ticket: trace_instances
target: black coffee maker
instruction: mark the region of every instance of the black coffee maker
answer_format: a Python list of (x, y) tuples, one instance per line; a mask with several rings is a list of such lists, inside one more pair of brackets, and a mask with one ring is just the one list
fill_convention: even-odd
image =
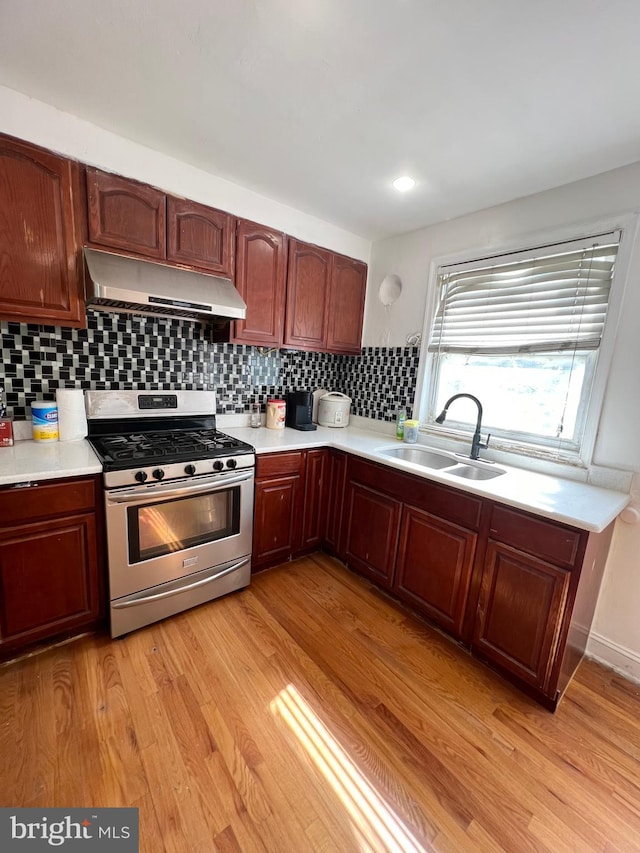
[(313, 397), (312, 392), (308, 391), (295, 391), (286, 393), (286, 426), (299, 430), (309, 431), (318, 428), (312, 421)]

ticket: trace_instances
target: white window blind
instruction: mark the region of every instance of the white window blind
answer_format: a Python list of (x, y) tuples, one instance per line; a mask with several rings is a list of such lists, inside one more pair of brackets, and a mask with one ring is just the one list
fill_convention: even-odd
[(579, 241), (542, 247), (525, 252), (441, 268), (439, 274), (440, 298), (428, 347), (431, 352), (478, 353), (492, 354), (597, 349), (602, 337), (615, 261), (620, 237), (619, 233), (609, 233)]

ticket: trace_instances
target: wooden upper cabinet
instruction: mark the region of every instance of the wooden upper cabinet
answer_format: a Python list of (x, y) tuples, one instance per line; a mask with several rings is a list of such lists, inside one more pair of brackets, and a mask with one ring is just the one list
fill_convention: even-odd
[(81, 292), (79, 257), (81, 242), (80, 216), (76, 207), (80, 193), (80, 169), (79, 164), (27, 143), (0, 135), (0, 315), (1, 319), (77, 327), (85, 324)]
[(197, 269), (229, 277), (234, 275), (234, 234), (235, 218), (227, 213), (190, 200), (169, 196), (160, 189), (122, 177), (87, 167), (86, 175), (88, 214), (88, 239), (91, 244), (121, 250), (129, 254)]
[(86, 173), (88, 213), (88, 237), (90, 242), (102, 246), (119, 249), (135, 254), (156, 259), (164, 259), (166, 255), (166, 195), (160, 190), (119, 176), (87, 168)]
[(289, 244), (284, 346), (304, 350), (321, 351), (326, 349), (328, 311), (332, 253), (326, 250), (291, 239)]
[(200, 268), (204, 270), (233, 278), (234, 266), (234, 217), (227, 213), (189, 200), (167, 196), (167, 219), (168, 227), (167, 260), (172, 262)]
[(289, 240), (289, 246), (284, 346), (298, 349), (349, 354), (360, 354), (364, 310), (367, 270), (366, 264), (296, 240)]
[(329, 301), (329, 311), (327, 349), (332, 352), (348, 354), (359, 354), (361, 350), (362, 332), (367, 274), (367, 266), (362, 262), (338, 255), (334, 255), (332, 268)]
[(236, 246), (236, 287), (247, 305), (246, 319), (235, 322), (234, 342), (261, 346), (280, 347), (283, 341), (286, 279), (286, 238), (284, 234), (251, 222), (241, 220), (237, 223)]

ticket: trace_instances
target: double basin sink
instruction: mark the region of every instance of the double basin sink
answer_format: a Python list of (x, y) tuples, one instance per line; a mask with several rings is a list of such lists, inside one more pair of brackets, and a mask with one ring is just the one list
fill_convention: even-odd
[(379, 451), (381, 455), (411, 463), (429, 469), (438, 470), (459, 478), (476, 481), (489, 480), (505, 474), (506, 470), (491, 463), (471, 459), (460, 462), (455, 454), (436, 451), (420, 445), (404, 446), (381, 448)]

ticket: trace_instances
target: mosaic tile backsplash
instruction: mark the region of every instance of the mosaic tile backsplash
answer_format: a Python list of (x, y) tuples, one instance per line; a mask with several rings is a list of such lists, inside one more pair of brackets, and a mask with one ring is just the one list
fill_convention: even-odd
[(245, 413), (252, 402), (262, 402), (291, 390), (324, 388), (344, 392), (352, 398), (352, 413), (371, 418), (392, 421), (399, 405), (405, 405), (413, 399), (420, 352), (415, 348), (364, 348), (360, 356), (338, 356), (332, 354), (263, 350), (252, 346), (210, 343), (206, 326), (192, 322), (88, 310), (88, 329), (73, 329), (1, 321), (2, 371), (0, 382), (6, 390), (8, 414), (18, 421), (30, 418), (30, 404), (35, 400), (54, 399), (57, 387), (80, 387), (84, 389), (144, 389), (148, 390), (207, 389), (216, 390), (218, 413)]

